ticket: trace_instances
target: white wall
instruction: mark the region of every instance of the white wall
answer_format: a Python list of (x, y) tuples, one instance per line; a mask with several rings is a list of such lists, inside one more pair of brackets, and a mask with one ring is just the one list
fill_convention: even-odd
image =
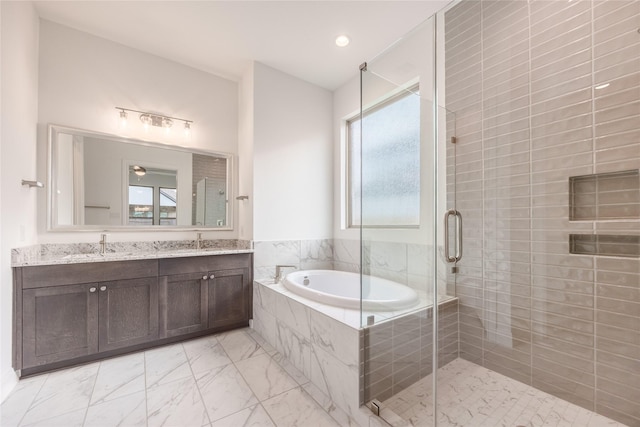
[(43, 174), (36, 171), (36, 130), (38, 104), (38, 18), (31, 2), (0, 2), (1, 42), (0, 88), (1, 92), (0, 147), (0, 328), (0, 377), (2, 399), (6, 396), (16, 383), (17, 379), (11, 367), (12, 291), (11, 248), (33, 244), (37, 241), (36, 220), (36, 195), (38, 191), (21, 185), (21, 179), (43, 179)]
[(237, 170), (239, 170), (238, 195), (248, 196), (248, 199), (237, 202), (238, 212), (238, 238), (246, 240), (253, 240), (253, 234), (253, 155), (254, 133), (254, 104), (253, 99), (254, 95), (253, 91), (254, 87), (254, 66), (252, 62), (245, 72), (239, 85), (238, 144), (238, 164)]
[(253, 151), (253, 178), (254, 240), (322, 239), (332, 237), (333, 176), (332, 118), (332, 94), (328, 91), (259, 63), (255, 63), (253, 77), (254, 106)]
[[(39, 174), (44, 178), (46, 159), (46, 125), (50, 123), (164, 143), (190, 146), (198, 149), (238, 154), (238, 84), (216, 76), (82, 32), (41, 19), (40, 28), (39, 88), (38, 132), (39, 136)], [(153, 128), (146, 134), (132, 112), (129, 116), (129, 125), (123, 130), (119, 128), (117, 106), (194, 120), (191, 140), (185, 140), (179, 122), (168, 137), (160, 128)], [(97, 241), (99, 233), (46, 232), (45, 214), (46, 198), (43, 191), (38, 201), (42, 213), (39, 217), (39, 243)], [(194, 238), (195, 232), (117, 232), (110, 236), (110, 240), (165, 240)], [(233, 231), (213, 231), (205, 233), (204, 238), (236, 238), (238, 234), (237, 229)], [(232, 187), (237, 189), (237, 168)], [(237, 203), (234, 207), (234, 224), (237, 219)], [(236, 204), (234, 191), (232, 202)]]

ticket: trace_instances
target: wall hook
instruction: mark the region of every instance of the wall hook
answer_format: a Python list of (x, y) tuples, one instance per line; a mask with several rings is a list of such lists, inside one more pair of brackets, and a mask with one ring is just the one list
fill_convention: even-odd
[(23, 179), (22, 181), (22, 185), (25, 186), (25, 185), (31, 187), (43, 188), (44, 186), (42, 182), (30, 180), (25, 180)]

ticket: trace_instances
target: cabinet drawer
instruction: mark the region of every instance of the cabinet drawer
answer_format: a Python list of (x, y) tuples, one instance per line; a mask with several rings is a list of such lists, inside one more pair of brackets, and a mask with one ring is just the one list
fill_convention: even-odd
[(139, 260), (137, 261), (113, 261), (89, 263), (22, 267), (22, 289), (87, 283), (139, 278), (157, 276), (158, 260)]
[(163, 259), (159, 260), (158, 272), (160, 276), (212, 271), (226, 269), (251, 268), (252, 254), (230, 254), (228, 255), (200, 256), (196, 257), (174, 258)]

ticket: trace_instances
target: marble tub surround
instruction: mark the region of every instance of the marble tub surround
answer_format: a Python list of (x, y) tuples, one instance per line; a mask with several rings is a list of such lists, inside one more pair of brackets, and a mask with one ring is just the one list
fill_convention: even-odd
[[(362, 249), (360, 240), (342, 239), (320, 239), (312, 240), (254, 241), (254, 279), (274, 279), (276, 265), (293, 265), (297, 269), (325, 269), (352, 272), (361, 272), (361, 256), (365, 274), (391, 280), (408, 286), (420, 291), (428, 291), (427, 284), (431, 282), (432, 271), (429, 267), (432, 263), (433, 247), (428, 245), (411, 244), (396, 242), (365, 241)], [(447, 287), (446, 269), (443, 264), (438, 273), (438, 293), (454, 295), (455, 289)]]
[(281, 284), (269, 285), (260, 282), (254, 282), (254, 311), (253, 328), (316, 387), (321, 393), (326, 395), (332, 403), (346, 413), (356, 424), (369, 425), (360, 408), (360, 331), (317, 310), (294, 298)]
[(12, 267), (36, 265), (69, 264), (74, 263), (129, 260), (180, 257), (214, 255), (219, 254), (252, 253), (252, 242), (243, 240), (227, 239), (216, 239), (214, 240), (203, 240), (201, 249), (196, 250), (194, 240), (126, 242), (107, 242), (106, 253), (102, 256), (98, 243), (44, 244), (31, 246), (23, 248), (12, 249)]
[[(274, 283), (272, 279), (262, 279), (254, 282), (254, 284), (259, 285), (258, 292), (266, 288), (265, 294), (269, 295), (273, 292), (280, 294), (323, 314), (354, 329), (360, 329), (363, 322), (362, 320), (372, 315), (376, 324), (393, 318), (417, 311), (426, 307), (432, 306), (432, 299), (428, 293), (423, 291), (417, 291), (418, 295), (418, 301), (415, 306), (394, 311), (363, 311), (357, 310), (331, 306), (310, 300), (286, 289), (282, 283)], [(455, 300), (455, 297), (445, 296), (439, 297), (438, 303), (441, 304), (448, 301)], [(258, 286), (254, 286), (254, 304), (262, 298), (263, 294), (256, 294), (256, 289)], [(271, 302), (267, 296), (267, 304)]]
[[(329, 306), (309, 300), (289, 291), (281, 284), (263, 280), (254, 282), (253, 328), (286, 358), (297, 369), (310, 379), (313, 385), (327, 395), (334, 403), (358, 422), (362, 423), (360, 406), (362, 402), (363, 368), (363, 355), (365, 330), (361, 329), (361, 311)], [(432, 303), (425, 292), (419, 292), (420, 301), (415, 307), (395, 312), (365, 312), (364, 316), (374, 315), (375, 322), (384, 325), (389, 319), (424, 309)], [(447, 300), (455, 303), (455, 299), (444, 297), (442, 301)]]
[(294, 240), (272, 241), (254, 241), (254, 278), (259, 279), (273, 279), (275, 275), (275, 265), (293, 265), (297, 269), (333, 269), (334, 248), (332, 239), (314, 239), (312, 240)]

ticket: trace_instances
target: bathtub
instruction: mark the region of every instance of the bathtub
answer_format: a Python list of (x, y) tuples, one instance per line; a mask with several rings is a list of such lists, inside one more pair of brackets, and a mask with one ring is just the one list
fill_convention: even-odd
[[(286, 289), (301, 296), (317, 302), (333, 306), (356, 310), (360, 310), (360, 274), (348, 272), (327, 270), (304, 270), (292, 272), (285, 276), (282, 283)], [(405, 285), (381, 278), (370, 276), (362, 276), (363, 286), (362, 292), (363, 296), (362, 309), (369, 311), (389, 311), (407, 309), (419, 303), (418, 293)]]

